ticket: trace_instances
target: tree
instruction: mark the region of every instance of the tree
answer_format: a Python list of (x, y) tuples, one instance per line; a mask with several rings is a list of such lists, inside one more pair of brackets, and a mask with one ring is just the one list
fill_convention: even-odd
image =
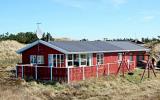
[(47, 42), (50, 41), (54, 41), (55, 40), (49, 32), (45, 33), (43, 33), (41, 41), (42, 40), (47, 41)]

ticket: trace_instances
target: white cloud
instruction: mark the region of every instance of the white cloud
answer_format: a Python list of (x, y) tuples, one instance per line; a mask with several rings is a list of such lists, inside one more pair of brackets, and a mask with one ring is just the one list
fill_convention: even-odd
[(148, 22), (154, 19), (156, 17), (151, 15), (149, 16), (144, 16), (143, 19), (145, 22)]

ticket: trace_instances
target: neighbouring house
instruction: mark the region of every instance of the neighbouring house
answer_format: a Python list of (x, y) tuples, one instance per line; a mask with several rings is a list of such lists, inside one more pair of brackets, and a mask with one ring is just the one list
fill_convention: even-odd
[(122, 59), (124, 57), (129, 69), (133, 71), (135, 67), (136, 69), (137, 61), (136, 57), (140, 54), (144, 56), (144, 59), (148, 59), (146, 55), (149, 50), (149, 49), (145, 48), (142, 46), (137, 45), (131, 42), (121, 41), (75, 41), (55, 42), (57, 41), (51, 42), (47, 42), (40, 40), (38, 40), (17, 51), (17, 53), (22, 55), (22, 62), (21, 64), (17, 64), (16, 69), (16, 76), (22, 78), (22, 79), (27, 78), (31, 78), (31, 77), (37, 80), (44, 80), (63, 81), (70, 82), (74, 81), (83, 80), (93, 77), (98, 77), (106, 75), (115, 74)]

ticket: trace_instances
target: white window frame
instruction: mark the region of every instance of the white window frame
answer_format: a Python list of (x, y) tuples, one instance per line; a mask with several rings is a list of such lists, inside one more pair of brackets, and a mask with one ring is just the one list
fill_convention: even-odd
[[(85, 53), (84, 54), (76, 54), (77, 55), (78, 55), (78, 59), (79, 65), (78, 67), (86, 67), (88, 62), (88, 56), (89, 58), (89, 65), (87, 66), (92, 66), (93, 64), (93, 63), (92, 59), (93, 61), (92, 57), (93, 59), (93, 54)], [(74, 64), (74, 59), (75, 61), (74, 56), (75, 54), (71, 54), (66, 54), (66, 66), (69, 67), (75, 67)], [(70, 61), (68, 58), (69, 55), (72, 55), (72, 59)], [(82, 59), (81, 55), (84, 55), (85, 54), (86, 58), (84, 59)], [(86, 62), (87, 63), (83, 65), (81, 64), (82, 60)], [(68, 62), (72, 62), (72, 65), (68, 65)], [(77, 60), (77, 59), (76, 58), (76, 60)]]
[[(64, 62), (65, 58), (64, 54), (48, 54), (48, 65), (52, 67), (55, 67), (57, 68), (59, 63), (60, 67), (59, 65), (60, 68), (63, 67), (62, 64), (65, 65), (65, 60)], [(55, 57), (55, 62), (52, 60), (54, 60), (53, 57), (54, 55)], [(62, 58), (63, 55), (63, 63), (62, 61), (61, 57)], [(59, 56), (59, 62), (58, 59), (57, 60), (58, 57), (56, 56)], [(54, 62), (56, 65), (54, 66)]]
[[(44, 56), (42, 55), (30, 55), (30, 64), (44, 64)], [(35, 60), (35, 62), (33, 62), (33, 57)], [(40, 63), (39, 61), (40, 59)]]
[(48, 65), (52, 67), (53, 67), (53, 54), (48, 54)]
[(89, 66), (92, 66), (93, 64), (93, 54), (89, 53), (91, 54), (88, 54), (89, 60)]
[[(30, 55), (30, 64), (36, 64), (37, 63), (37, 56), (36, 55)], [(33, 59), (35, 59), (33, 60)], [(34, 61), (35, 60), (35, 61)]]
[[(89, 55), (86, 54), (80, 54), (80, 58), (78, 59), (81, 59), (80, 62), (80, 67), (88, 66), (87, 65), (87, 56)], [(86, 62), (86, 64), (82, 65), (82, 61)], [(82, 55), (85, 55), (85, 59), (84, 57), (82, 60)]]
[(123, 53), (118, 53), (118, 61), (122, 61), (123, 57)]
[[(97, 64), (104, 64), (104, 57), (104, 53), (97, 53), (96, 56), (96, 60)], [(98, 55), (100, 58), (98, 60)], [(102, 56), (103, 58), (101, 58)], [(102, 60), (103, 62), (101, 62)]]
[[(74, 58), (73, 54), (72, 54), (68, 54), (67, 59), (67, 61), (68, 67), (73, 67), (74, 63)], [(70, 55), (72, 56), (72, 59), (69, 60), (68, 58), (69, 56)], [(69, 65), (68, 63), (71, 62), (72, 62), (72, 65)]]
[(37, 55), (37, 64), (44, 64), (44, 56), (42, 55)]

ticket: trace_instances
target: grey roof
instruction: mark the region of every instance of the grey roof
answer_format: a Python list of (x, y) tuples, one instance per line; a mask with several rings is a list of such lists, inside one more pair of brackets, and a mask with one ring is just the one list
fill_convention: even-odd
[(146, 51), (150, 50), (139, 45), (132, 43), (128, 41), (66, 41), (64, 42), (48, 42), (53, 45), (69, 52), (76, 53), (91, 52), (116, 52), (131, 51)]
[(38, 44), (39, 43), (43, 44), (49, 47), (59, 51), (66, 54), (77, 53), (90, 53), (107, 52), (122, 52), (129, 51), (127, 52), (132, 51), (148, 51), (150, 50), (146, 48), (139, 45), (135, 44), (131, 42), (123, 41), (73, 41), (57, 42), (47, 42), (40, 40), (37, 41), (32, 43), (21, 49), (16, 52), (19, 53), (19, 54), (32, 47)]

